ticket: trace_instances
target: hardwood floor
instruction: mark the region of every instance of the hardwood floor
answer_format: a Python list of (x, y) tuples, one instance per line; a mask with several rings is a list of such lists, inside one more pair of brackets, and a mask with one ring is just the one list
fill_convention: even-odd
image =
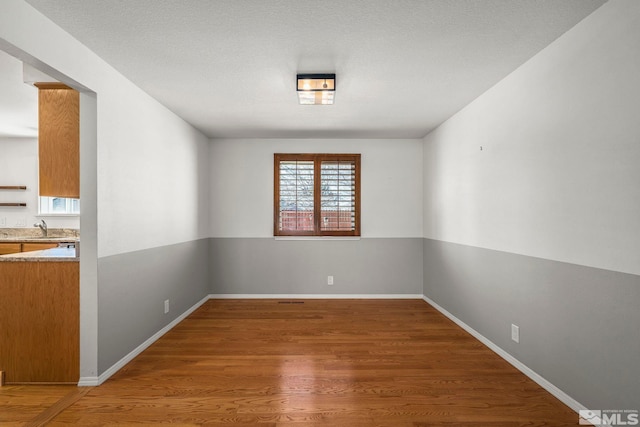
[(46, 414), (50, 408), (55, 408), (58, 402), (64, 402), (64, 397), (81, 389), (71, 385), (6, 385), (0, 388), (0, 426), (5, 427), (12, 426), (31, 426), (42, 425), (39, 421), (43, 419), (43, 414)]
[[(174, 423), (185, 426), (238, 424), (268, 426), (454, 426), (574, 426), (578, 424), (577, 414), (424, 302), (419, 300), (316, 300), (294, 301), (262, 300), (210, 300), (101, 386), (93, 388), (56, 416), (48, 425), (73, 425), (88, 426)], [(23, 420), (11, 405), (8, 414), (0, 415), (0, 424)], [(5, 387), (0, 389), (0, 402), (5, 406)]]

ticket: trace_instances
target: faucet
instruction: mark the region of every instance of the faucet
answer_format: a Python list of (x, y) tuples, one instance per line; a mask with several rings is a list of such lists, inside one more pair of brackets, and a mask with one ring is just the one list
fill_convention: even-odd
[(38, 227), (44, 232), (44, 236), (47, 237), (48, 233), (48, 228), (46, 223), (42, 218), (41, 221), (36, 223), (34, 223), (34, 227)]

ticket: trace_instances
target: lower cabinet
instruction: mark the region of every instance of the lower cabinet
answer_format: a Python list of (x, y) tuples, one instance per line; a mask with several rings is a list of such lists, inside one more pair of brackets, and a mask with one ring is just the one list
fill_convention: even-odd
[(77, 383), (79, 379), (79, 262), (46, 261), (16, 261), (14, 262), (0, 262), (0, 371), (5, 371), (5, 382), (10, 383)]
[(54, 248), (58, 247), (58, 243), (22, 243), (22, 248), (21, 252), (26, 252), (42, 250)]
[(15, 253), (35, 251), (48, 249), (55, 248), (59, 246), (59, 242), (9, 242), (0, 242), (0, 255), (12, 254)]
[(4, 243), (0, 243), (0, 255), (4, 255), (8, 254), (17, 253), (22, 251), (21, 246), (23, 245), (20, 243), (6, 243), (2, 242)]

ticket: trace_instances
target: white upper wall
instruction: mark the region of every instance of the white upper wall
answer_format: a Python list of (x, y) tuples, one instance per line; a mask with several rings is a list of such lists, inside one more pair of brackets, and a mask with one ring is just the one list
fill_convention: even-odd
[(188, 241), (208, 237), (208, 179), (207, 162), (208, 142), (207, 138), (134, 85), (92, 52), (22, 0), (3, 0), (0, 4), (0, 48), (75, 87), (84, 86), (97, 94), (97, 111), (98, 249), (99, 257)]
[(207, 157), (209, 140), (154, 100), (138, 90), (135, 86), (115, 85), (106, 94), (98, 93), (98, 230), (99, 256), (103, 256), (168, 245), (208, 237), (208, 172)]
[(37, 138), (0, 138), (0, 185), (13, 186), (25, 185), (28, 190), (0, 190), (0, 202), (22, 202), (27, 203), (27, 207), (0, 207), (0, 228), (8, 228), (32, 226), (35, 221), (37, 213), (38, 185), (38, 155)]
[(211, 237), (273, 237), (273, 153), (361, 153), (361, 237), (422, 237), (422, 140), (405, 139), (401, 140), (374, 139), (370, 140), (344, 139), (312, 140), (280, 139), (213, 139), (211, 143), (210, 158), (211, 178), (210, 211)]
[(638, 103), (640, 99), (640, 2), (636, 0), (611, 0), (426, 137), (424, 152), (424, 237), (636, 274), (640, 274), (640, 127)]

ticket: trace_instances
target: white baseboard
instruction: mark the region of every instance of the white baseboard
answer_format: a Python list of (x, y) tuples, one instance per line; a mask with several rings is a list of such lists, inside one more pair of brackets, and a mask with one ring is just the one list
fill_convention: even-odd
[(209, 299), (422, 299), (423, 295), (421, 294), (210, 294)]
[(167, 325), (136, 348), (104, 372), (95, 380), (96, 377), (84, 377), (80, 379), (79, 386), (99, 385), (105, 382), (109, 378), (146, 349), (175, 326), (187, 317), (203, 304), (211, 298), (207, 296), (201, 300)]
[(95, 376), (90, 376), (92, 377), (80, 377), (79, 381), (77, 385), (80, 387), (89, 386), (98, 386), (99, 384), (99, 377)]
[(559, 400), (576, 412), (588, 409), (547, 380), (525, 365), (517, 359), (462, 321), (442, 307), (426, 296), (422, 296), (423, 300), (447, 317), (463, 329), (469, 333), (497, 354), (550, 393)]

